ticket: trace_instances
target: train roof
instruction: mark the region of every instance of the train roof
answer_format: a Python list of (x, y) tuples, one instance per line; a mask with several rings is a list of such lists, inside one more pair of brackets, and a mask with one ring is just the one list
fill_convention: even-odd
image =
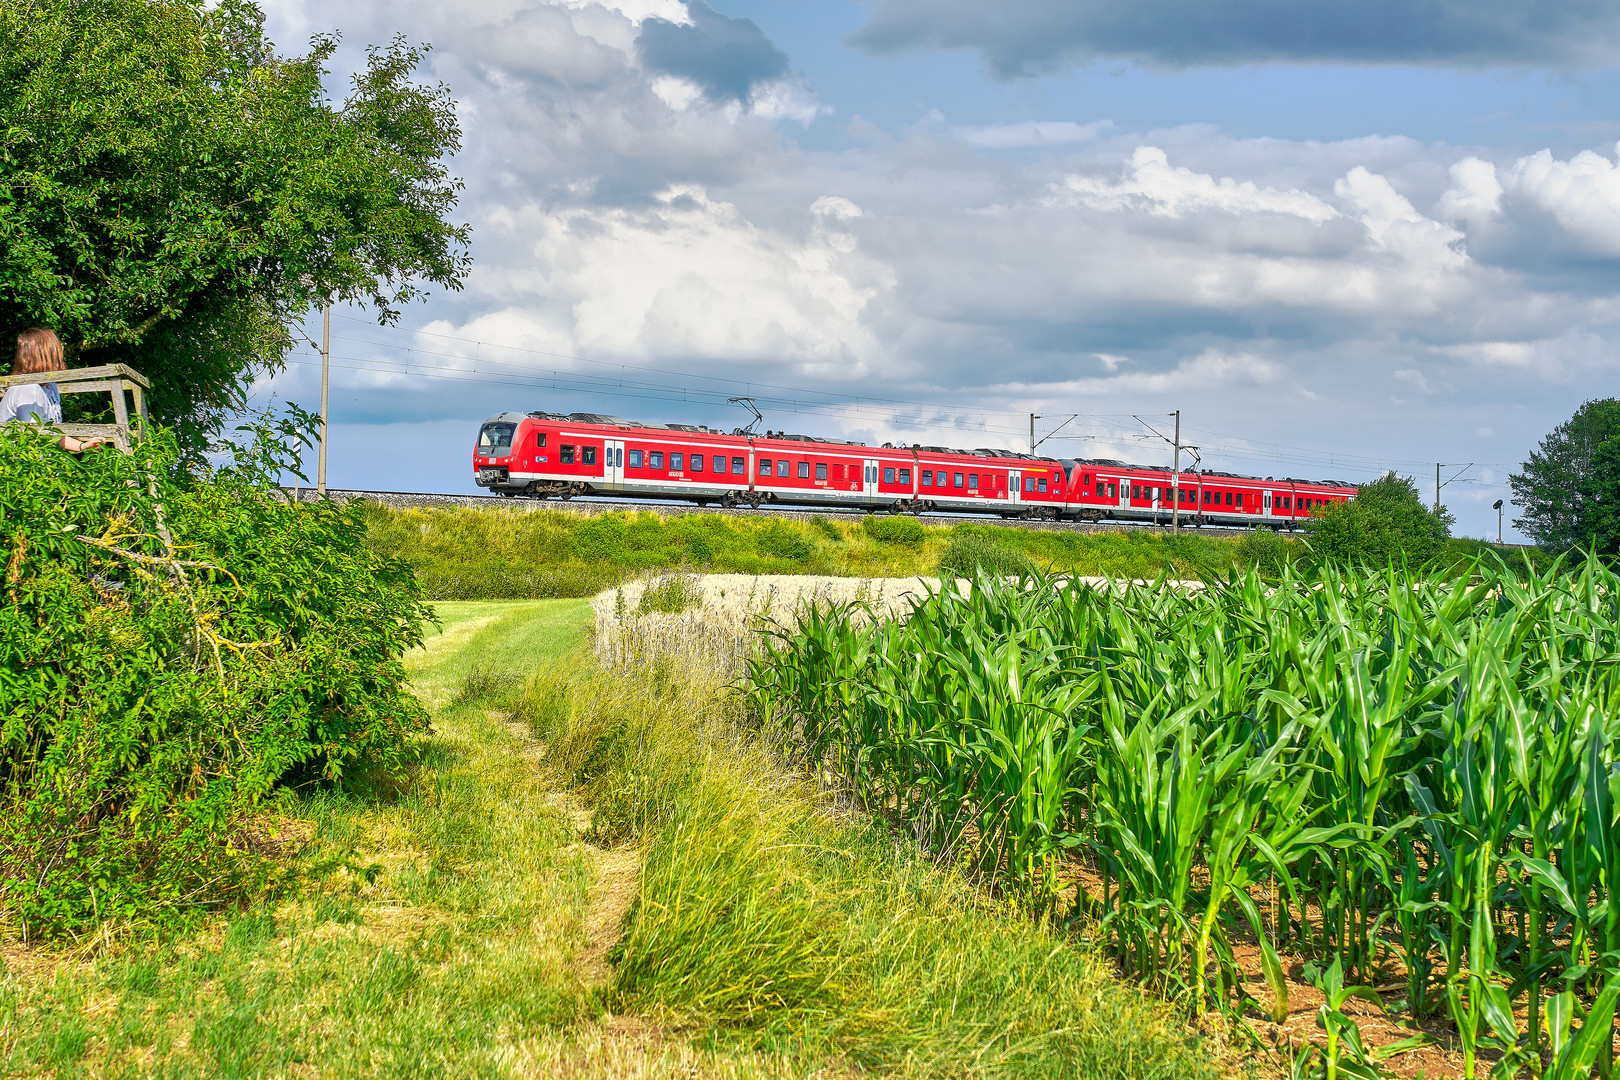
[[(1213, 469), (1185, 470), (1182, 474), (1227, 478), (1255, 483), (1282, 483), (1305, 484), (1321, 487), (1355, 489), (1360, 486), (1355, 483), (1332, 479), (1317, 480), (1289, 477), (1276, 478), (1270, 477), (1260, 477)], [(1064, 459), (1065, 466), (1071, 470), (1077, 467), (1099, 467), (1126, 470), (1168, 473), (1173, 471), (1168, 465), (1149, 465), (1128, 463), (1113, 459)]]

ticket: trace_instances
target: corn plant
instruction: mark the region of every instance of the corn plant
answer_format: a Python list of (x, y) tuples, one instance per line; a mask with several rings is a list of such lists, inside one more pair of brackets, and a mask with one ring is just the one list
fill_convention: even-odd
[[(1101, 895), (1075, 894), (1123, 965), (1201, 1009), (1248, 1007), (1232, 957), (1234, 927), (1255, 935), (1277, 1011), (1286, 1006), (1277, 947), (1317, 957), (1349, 985), (1372, 984), (1393, 955), (1405, 966), (1407, 1009), (1421, 1016), (1444, 1009), (1455, 1019), (1471, 1077), (1485, 1048), (1501, 1052), (1498, 1069), (1611, 1070), (1608, 1033), (1620, 987), (1616, 738), (1620, 733), (1620, 579), (1590, 562), (1528, 574), (1481, 562), (1471, 579), (1431, 582), (1407, 571), (1282, 573), (1275, 583), (1235, 572), (1196, 591), (1162, 583), (1094, 588), (1073, 580), (977, 578), (968, 589), (937, 589), (893, 617), (826, 605), (775, 631), (749, 667), (754, 712), (817, 770), (944, 852), (959, 852), (992, 884), (1050, 903), (1071, 859), (1088, 863), (1102, 878)], [(1529, 1030), (1516, 1029), (1514, 1002), (1526, 1002)]]

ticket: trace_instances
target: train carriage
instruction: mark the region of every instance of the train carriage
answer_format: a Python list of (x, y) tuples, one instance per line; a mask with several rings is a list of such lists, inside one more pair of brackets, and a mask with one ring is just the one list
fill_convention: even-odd
[(583, 494), (679, 499), (703, 504), (832, 506), (894, 512), (959, 511), (1025, 518), (1134, 521), (1167, 524), (1175, 518), (1188, 525), (1261, 525), (1287, 529), (1325, 505), (1353, 497), (1357, 488), (1344, 482), (1245, 477), (1217, 471), (1181, 472), (1111, 460), (1060, 460), (991, 449), (962, 450), (933, 446), (869, 446), (855, 442), (782, 433), (723, 432), (699, 425), (641, 423), (603, 414), (504, 413), (492, 416), (480, 427), (473, 465), (477, 484), (501, 495), (568, 498)]

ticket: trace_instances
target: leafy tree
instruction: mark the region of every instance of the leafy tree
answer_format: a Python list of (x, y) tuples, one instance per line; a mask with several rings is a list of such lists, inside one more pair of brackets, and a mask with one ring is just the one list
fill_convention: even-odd
[(318, 35), (304, 58), (280, 58), (262, 33), (263, 13), (249, 0), (11, 0), (0, 7), (0, 158), (0, 331), (36, 324), (55, 327), (76, 364), (129, 363), (152, 378), (154, 417), (173, 424), (194, 456), (257, 375), (279, 369), (294, 340), (292, 327), (306, 311), (327, 301), (370, 303), (385, 323), (429, 284), (458, 289), (468, 269), (468, 228), (446, 222), (462, 184), (447, 173), (443, 158), (459, 148), (459, 129), (448, 90), (411, 81), (426, 51), (400, 40), (372, 50), (341, 106), (329, 102), (320, 84), (337, 39)]
[(1620, 434), (1620, 400), (1608, 398), (1585, 401), (1570, 419), (1550, 432), (1522, 466), (1522, 472), (1509, 477), (1515, 503), (1524, 513), (1512, 523), (1544, 550), (1559, 552), (1587, 545), (1593, 534), (1587, 499), (1596, 497), (1601, 485), (1594, 487), (1592, 475), (1600, 449)]
[(1620, 555), (1620, 436), (1611, 436), (1602, 442), (1592, 456), (1587, 471), (1578, 488), (1580, 506), (1581, 544), (1599, 554), (1612, 558)]
[(1347, 502), (1334, 503), (1313, 511), (1305, 526), (1317, 557), (1333, 562), (1385, 564), (1403, 559), (1412, 564), (1427, 563), (1440, 554), (1453, 519), (1443, 508), (1438, 514), (1425, 504), (1411, 479), (1391, 473), (1360, 487), (1356, 498)]

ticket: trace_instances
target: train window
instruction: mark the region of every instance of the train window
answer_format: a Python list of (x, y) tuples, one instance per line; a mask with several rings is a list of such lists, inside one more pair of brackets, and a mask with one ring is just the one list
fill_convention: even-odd
[(664, 452), (654, 451), (649, 453), (649, 468), (656, 469), (662, 470), (664, 467)]
[(810, 462), (806, 461), (800, 461), (797, 467), (797, 474), (798, 478), (805, 479), (810, 478)]
[(731, 460), (731, 470), (734, 475), (746, 475), (746, 460), (742, 457), (733, 457)]
[(826, 463), (822, 462), (817, 462), (815, 469), (815, 478), (819, 480), (826, 480), (828, 477), (828, 467)]
[(968, 474), (967, 481), (968, 490), (977, 490), (979, 485), (979, 474)]
[(927, 487), (933, 486), (933, 474), (932, 470), (921, 470), (920, 475), (920, 486)]
[(569, 444), (565, 444), (560, 447), (560, 452), (559, 457), (562, 464), (574, 464), (575, 447)]
[(676, 472), (684, 471), (684, 455), (681, 453), (671, 452), (669, 456), (669, 471)]
[(1230, 490), (1225, 493), (1225, 499), (1224, 503), (1227, 507), (1233, 505), (1233, 494)]
[(1092, 478), (1091, 474), (1083, 474), (1082, 482), (1084, 486), (1090, 486), (1092, 482)]
[(631, 450), (629, 453), (628, 467), (639, 468), (643, 466), (643, 451), (639, 450)]
[(595, 465), (597, 460), (597, 447), (592, 445), (582, 447), (582, 462), (586, 465)]
[(700, 472), (704, 471), (704, 455), (695, 453), (690, 455), (690, 470), (694, 472)]
[(536, 448), (541, 449), (545, 448), (547, 444), (547, 433), (538, 431), (536, 439)]
[(1041, 493), (1046, 493), (1048, 489), (1047, 486), (1047, 478), (1039, 478), (1037, 482), (1038, 484), (1038, 491)]
[(964, 474), (960, 472), (956, 472), (953, 476), (953, 488), (963, 488), (965, 481)]
[(903, 485), (911, 485), (911, 470), (906, 468), (899, 469), (899, 483)]
[(896, 470), (892, 467), (885, 467), (883, 470), (883, 483), (893, 485), (896, 481)]
[(1141, 499), (1141, 485), (1132, 485), (1131, 490), (1131, 499)]
[(1118, 487), (1117, 483), (1110, 483), (1107, 485), (1108, 493), (1108, 497), (1117, 498), (1118, 494)]
[(1032, 493), (1035, 489), (1035, 481), (1033, 477), (1026, 477), (1024, 479), (1024, 485), (1023, 490), (1027, 493)]
[(484, 424), (479, 433), (478, 446), (480, 452), (487, 454), (509, 450), (511, 447), (516, 425), (511, 423), (497, 423)]
[(758, 474), (761, 476), (770, 476), (772, 473), (772, 459), (764, 458), (758, 459)]
[(777, 461), (776, 470), (776, 475), (780, 477), (790, 477), (792, 462), (788, 459), (781, 459)]

